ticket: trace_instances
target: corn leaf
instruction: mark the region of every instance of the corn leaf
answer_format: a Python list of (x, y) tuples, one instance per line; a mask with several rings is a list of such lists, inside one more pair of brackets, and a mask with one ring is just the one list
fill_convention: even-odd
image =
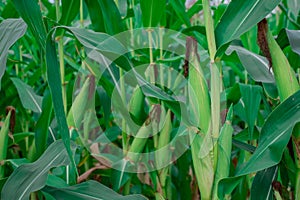
[(249, 127), (249, 130), (250, 140), (252, 140), (253, 136), (254, 127), (259, 110), (260, 106), (261, 99), (262, 89), (260, 86), (256, 86), (250, 85), (240, 84), (240, 90), (242, 98), (241, 100), (243, 103), (242, 102), (243, 109), (245, 112), (246, 121)]
[(6, 67), (7, 56), (9, 48), (20, 38), (24, 35), (27, 29), (27, 26), (25, 22), (21, 19), (8, 19), (3, 21), (2, 21), (0, 25), (0, 75), (0, 91), (1, 89), (1, 79), (5, 71)]
[(277, 166), (273, 166), (273, 167), (260, 171), (256, 174), (252, 184), (251, 191), (251, 200), (255, 200), (259, 199), (266, 200), (272, 200), (273, 198), (273, 189), (272, 182), (276, 180), (278, 168)]
[(35, 93), (32, 88), (19, 79), (17, 78), (11, 78), (12, 81), (16, 87), (21, 101), (23, 106), (25, 108), (37, 113), (41, 113), (42, 111), (42, 97), (35, 94)]
[(148, 199), (146, 198), (141, 195), (133, 195), (123, 196), (117, 193), (111, 189), (95, 181), (91, 180), (83, 183), (68, 187), (59, 188), (51, 187), (47, 186), (43, 191), (48, 193), (50, 194), (58, 200), (73, 199), (97, 200), (144, 200)]
[[(52, 99), (49, 90), (46, 90), (45, 95), (44, 94), (41, 110), (42, 108), (42, 112), (39, 118), (35, 127), (35, 147), (37, 152), (38, 153), (34, 156), (37, 157), (41, 156), (44, 151), (46, 150), (47, 146), (48, 134), (48, 130), (52, 132), (50, 133), (53, 134), (52, 131), (53, 130), (49, 127), (52, 114), (52, 110), (53, 108), (52, 103)], [(54, 137), (54, 135), (51, 136)]]
[(266, 58), (256, 54), (242, 47), (230, 45), (227, 50), (226, 53), (227, 55), (232, 54), (234, 50), (237, 54), (243, 66), (249, 74), (254, 80), (258, 82), (269, 83), (273, 83), (275, 82), (273, 74), (269, 71), (269, 67), (268, 62)]
[[(44, 187), (46, 183), (47, 178), (49, 171), (51, 168), (70, 164), (70, 161), (62, 140), (58, 140), (50, 145), (42, 156), (38, 160), (33, 163), (28, 164), (24, 164), (19, 167), (14, 171), (5, 184), (2, 190), (1, 195), (1, 199), (4, 200), (18, 199), (22, 200), (29, 199), (30, 193), (38, 190)], [(74, 144), (72, 144), (72, 151), (76, 150)]]
[(300, 55), (300, 44), (299, 46), (300, 40), (300, 30), (289, 30), (287, 29), (286, 31), (288, 38), (290, 44), (293, 51), (299, 55)]
[(46, 32), (42, 19), (42, 15), (40, 9), (40, 8), (37, 2), (33, 0), (13, 0), (14, 6), (28, 26), (30, 28), (36, 39), (44, 50), (45, 46), (46, 36)]
[(283, 102), (270, 114), (262, 128), (261, 133), (261, 137), (258, 146), (255, 151), (253, 155), (250, 157), (249, 161), (242, 165), (237, 171), (235, 177), (220, 180), (218, 191), (218, 197), (220, 198), (226, 194), (230, 194), (233, 190), (239, 183), (242, 180), (243, 176), (255, 172), (260, 171), (273, 166), (279, 163), (281, 159), (284, 150), (292, 134), (292, 130), (296, 123), (300, 121), (300, 90)]
[(70, 140), (69, 131), (64, 110), (62, 95), (61, 81), (60, 77), (59, 65), (56, 52), (55, 45), (54, 41), (52, 41), (50, 35), (46, 43), (46, 57), (47, 71), (48, 83), (50, 90), (50, 91), (52, 98), (54, 110), (57, 122), (58, 122), (58, 127), (63, 141), (71, 161), (71, 165), (70, 170), (71, 170), (70, 177), (70, 181), (74, 183), (76, 182), (76, 177), (77, 173), (72, 153), (70, 144), (71, 144)]
[(217, 48), (219, 48), (225, 44), (235, 39), (239, 38), (239, 36), (247, 31), (255, 25), (271, 12), (281, 1), (279, 0), (270, 1), (260, 0), (250, 0), (246, 1), (236, 0), (232, 0), (228, 6), (220, 21), (217, 26), (215, 30), (216, 38)]

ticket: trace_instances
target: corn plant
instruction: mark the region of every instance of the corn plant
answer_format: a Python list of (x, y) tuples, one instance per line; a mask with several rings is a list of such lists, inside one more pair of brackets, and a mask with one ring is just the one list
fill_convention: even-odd
[(0, 2), (0, 95), (0, 178), (1, 200), (20, 199), (208, 199), (300, 199), (300, 194), (300, 49), (300, 3), (292, 0), (276, 0), (272, 1), (254, 0), (243, 1), (173, 0), (9, 0)]

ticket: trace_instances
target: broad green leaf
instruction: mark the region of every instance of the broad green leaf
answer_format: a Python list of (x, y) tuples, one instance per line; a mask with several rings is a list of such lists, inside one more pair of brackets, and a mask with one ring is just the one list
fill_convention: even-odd
[(241, 101), (243, 102), (242, 105), (245, 112), (246, 121), (249, 127), (249, 130), (250, 140), (252, 140), (253, 136), (254, 127), (257, 117), (260, 106), (262, 92), (262, 88), (259, 86), (252, 85), (240, 84), (240, 90), (242, 98)]
[(111, 189), (95, 181), (91, 180), (83, 183), (68, 187), (61, 188), (47, 187), (42, 190), (50, 194), (58, 200), (73, 199), (97, 200), (144, 200), (148, 199), (146, 198), (141, 195), (133, 195), (123, 196), (117, 193)]
[(300, 121), (300, 108), (299, 110), (300, 102), (300, 91), (299, 91), (293, 95), (283, 102), (270, 114), (262, 128), (261, 133), (261, 137), (258, 146), (248, 162), (237, 172), (237, 176), (248, 174), (257, 171), (276, 165), (280, 161), (283, 151), (287, 144), (290, 138), (293, 128), (296, 123)]
[(70, 181), (75, 183), (76, 181), (76, 177), (77, 173), (74, 160), (73, 159), (73, 155), (72, 155), (69, 131), (64, 110), (63, 100), (62, 97), (62, 93), (59, 64), (56, 52), (55, 45), (54, 41), (51, 40), (51, 35), (49, 35), (46, 42), (46, 57), (47, 73), (48, 83), (50, 90), (52, 98), (54, 110), (60, 133), (65, 146), (71, 161), (70, 171), (71, 169), (70, 177)]
[(42, 97), (35, 94), (35, 93), (32, 88), (19, 79), (17, 78), (11, 78), (12, 81), (16, 87), (19, 95), (19, 97), (22, 103), (23, 107), (37, 113), (41, 113), (42, 111), (42, 106), (41, 108), (42, 102)]
[[(10, 111), (7, 115), (2, 127), (1, 126), (0, 135), (0, 161), (6, 159), (8, 146), (8, 139), (9, 129), (11, 113)], [(1, 165), (0, 166), (0, 179), (4, 178), (4, 176), (5, 166)]]
[(42, 16), (39, 5), (38, 5), (37, 1), (33, 0), (13, 0), (16, 9), (27, 24), (30, 29), (35, 36), (36, 39), (40, 44), (43, 49), (45, 48), (46, 35), (46, 31), (42, 20)]
[(7, 56), (9, 48), (20, 38), (25, 34), (27, 27), (26, 23), (21, 19), (8, 19), (3, 21), (2, 21), (0, 25), (0, 91), (1, 89), (1, 79), (5, 71), (6, 67)]
[(142, 14), (142, 18), (144, 27), (156, 27), (159, 23), (164, 12), (165, 12), (166, 6), (166, 0), (142, 0), (140, 2)]
[(263, 126), (261, 132), (261, 137), (258, 146), (255, 151), (253, 155), (250, 157), (249, 161), (242, 165), (237, 171), (235, 177), (225, 179), (221, 179), (218, 192), (218, 197), (220, 198), (224, 195), (232, 192), (232, 191), (238, 184), (242, 180), (243, 176), (252, 173), (263, 170), (267, 168), (271, 167), (279, 163), (281, 159), (284, 150), (292, 134), (292, 130), (296, 123), (300, 121), (300, 90), (280, 104), (270, 115)]
[(269, 69), (269, 67), (268, 62), (266, 58), (256, 54), (242, 47), (230, 45), (226, 52), (227, 55), (232, 54), (234, 50), (235, 51), (244, 67), (252, 78), (256, 81), (259, 82), (268, 83), (272, 83), (275, 81), (273, 75)]
[(289, 30), (287, 29), (286, 31), (291, 47), (293, 51), (299, 55), (300, 55), (300, 30)]
[[(38, 160), (33, 163), (28, 164), (24, 164), (17, 168), (11, 175), (5, 184), (2, 190), (1, 195), (1, 200), (10, 200), (15, 199), (22, 200), (29, 199), (30, 193), (39, 190), (45, 186), (47, 177), (49, 172), (51, 168), (70, 164), (70, 161), (62, 140), (58, 140), (50, 145), (44, 153)], [(75, 151), (75, 146), (76, 145), (72, 144), (72, 151)]]
[(277, 176), (278, 167), (277, 166), (273, 166), (273, 167), (260, 171), (256, 174), (252, 184), (251, 191), (251, 200), (273, 200), (273, 187), (272, 183), (276, 180)]
[(62, 13), (61, 17), (59, 21), (60, 24), (65, 25), (70, 25), (71, 23), (78, 14), (79, 13), (80, 1), (81, 0), (62, 0), (61, 2), (62, 6), (62, 10), (61, 13)]
[(237, 0), (232, 0), (228, 6), (226, 10), (216, 28), (215, 31), (217, 47), (218, 48), (231, 41), (238, 38), (241, 35), (247, 31), (268, 15), (281, 1), (281, 0), (268, 1), (264, 0), (249, 0), (245, 1)]
[[(52, 132), (52, 129), (49, 127), (52, 114), (52, 110), (53, 108), (52, 103), (52, 99), (49, 91), (47, 89), (43, 98), (42, 107), (42, 112), (39, 118), (35, 127), (35, 147), (37, 152), (35, 156), (37, 158), (45, 151), (47, 147), (48, 131), (48, 130)], [(54, 137), (54, 135), (51, 136)]]

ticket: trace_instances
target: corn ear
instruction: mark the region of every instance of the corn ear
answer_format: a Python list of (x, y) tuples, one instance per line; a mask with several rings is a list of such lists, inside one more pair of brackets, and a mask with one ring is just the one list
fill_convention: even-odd
[(213, 185), (214, 175), (214, 171), (213, 162), (209, 151), (204, 155), (202, 154), (200, 150), (205, 141), (204, 136), (205, 135), (196, 134), (194, 139), (191, 145), (191, 148), (193, 164), (194, 169), (198, 185), (201, 195), (201, 199), (207, 200), (211, 199), (212, 195)]
[(281, 49), (273, 37), (271, 31), (267, 31), (267, 38), (269, 49), (271, 55), (272, 61), (272, 66), (274, 73), (275, 78), (278, 89), (278, 90), (281, 102), (282, 101), (286, 99), (300, 89), (296, 77), (294, 70), (291, 67), (286, 57)]
[(154, 121), (158, 120), (154, 117), (159, 113), (157, 113), (159, 109), (155, 106), (157, 105), (153, 105), (151, 109), (150, 115), (147, 120), (146, 120), (138, 131), (131, 145), (130, 146), (129, 151), (127, 154), (128, 159), (132, 161), (132, 162), (136, 162), (137, 161), (139, 157), (139, 153), (141, 153), (145, 146), (149, 137), (152, 136), (153, 130), (153, 125), (157, 123)]
[(84, 114), (86, 111), (86, 107), (88, 100), (89, 92), (90, 78), (88, 78), (84, 83), (79, 93), (76, 97), (68, 114), (67, 119), (68, 126), (71, 126), (79, 128), (84, 116)]
[(212, 118), (211, 116), (212, 123), (211, 121), (212, 127), (212, 137), (215, 139), (217, 139), (219, 135), (220, 119), (220, 89), (221, 91), (220, 84), (220, 74), (218, 69), (215, 63), (211, 63), (210, 65), (211, 69), (211, 114)]
[(9, 128), (10, 122), (11, 112), (9, 112), (4, 122), (2, 128), (1, 126), (0, 135), (0, 145), (1, 149), (0, 154), (0, 179), (5, 177), (5, 172), (4, 174), (5, 166), (2, 165), (3, 160), (7, 159), (6, 158), (7, 152), (8, 140)]
[(130, 100), (129, 105), (129, 110), (130, 114), (134, 121), (136, 123), (140, 125), (142, 124), (145, 119), (144, 116), (146, 116), (146, 114), (144, 110), (144, 99), (145, 97), (140, 87), (137, 86), (134, 90), (133, 95)]
[[(157, 166), (165, 166), (169, 163), (165, 163), (171, 161), (171, 156), (170, 149), (164, 148), (168, 143), (169, 145), (171, 131), (172, 129), (171, 114), (170, 110), (168, 110), (166, 115), (164, 124), (162, 129), (160, 133), (158, 144), (158, 148), (156, 152), (156, 160)], [(159, 170), (159, 175), (161, 186), (164, 188), (166, 186), (166, 182), (167, 176), (169, 172), (169, 167), (166, 167)]]
[(193, 122), (195, 126), (199, 127), (204, 133), (207, 133), (209, 129), (211, 116), (210, 105), (210, 101), (208, 88), (206, 80), (203, 71), (201, 67), (199, 58), (197, 54), (196, 41), (193, 40), (193, 44), (191, 48), (191, 53), (189, 63), (189, 81), (190, 87), (188, 92), (189, 94), (189, 105), (192, 113), (190, 114), (192, 115), (191, 119), (194, 120)]

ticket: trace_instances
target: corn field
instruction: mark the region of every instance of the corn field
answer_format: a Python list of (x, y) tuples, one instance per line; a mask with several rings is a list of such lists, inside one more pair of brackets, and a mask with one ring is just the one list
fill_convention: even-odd
[(0, 5), (0, 178), (1, 200), (79, 200), (111, 199), (132, 200), (190, 200), (230, 199), (237, 200), (300, 200), (300, 1), (294, 0), (234, 0), (228, 1), (186, 0), (1, 0)]

